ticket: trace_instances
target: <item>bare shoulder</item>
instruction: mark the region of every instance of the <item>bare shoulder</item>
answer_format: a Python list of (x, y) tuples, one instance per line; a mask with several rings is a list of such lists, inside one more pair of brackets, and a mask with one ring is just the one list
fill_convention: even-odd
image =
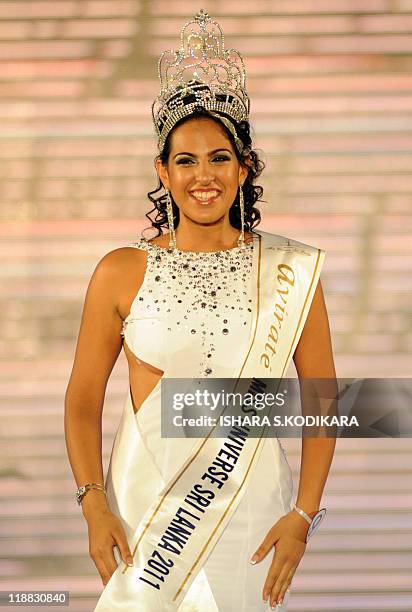
[(114, 277), (123, 272), (127, 271), (131, 263), (138, 265), (140, 265), (145, 262), (145, 251), (141, 249), (127, 246), (123, 247), (119, 247), (108, 252), (100, 259), (96, 267), (97, 270), (103, 274), (108, 276), (112, 275)]
[(146, 268), (147, 254), (145, 250), (133, 247), (119, 247), (110, 251), (103, 256), (97, 264), (93, 276), (95, 276), (101, 291), (106, 292), (106, 296), (114, 306), (121, 318), (124, 319), (129, 312), (131, 303), (143, 280)]

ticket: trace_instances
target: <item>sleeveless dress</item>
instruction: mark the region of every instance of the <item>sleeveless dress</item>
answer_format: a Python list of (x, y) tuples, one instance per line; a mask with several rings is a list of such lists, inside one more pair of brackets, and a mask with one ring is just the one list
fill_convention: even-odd
[[(231, 377), (234, 371), (239, 371), (247, 348), (252, 322), (253, 259), (255, 255), (256, 236), (244, 249), (238, 247), (214, 252), (172, 251), (141, 238), (129, 246), (147, 251), (147, 263), (144, 279), (132, 303), (130, 312), (123, 323), (121, 335), (135, 356), (163, 371), (165, 377), (187, 378), (204, 377)], [(291, 470), (278, 438), (266, 438), (252, 479), (230, 522), (210, 554), (179, 608), (179, 612), (209, 612), (199, 601), (199, 589), (210, 589), (219, 612), (260, 612), (271, 608), (262, 599), (262, 590), (273, 555), (273, 550), (256, 566), (248, 562), (272, 525), (292, 508), (293, 483)], [(165, 483), (175, 474), (196, 439), (162, 438), (160, 434), (160, 379), (133, 417), (144, 445)], [(140, 499), (135, 485), (122, 511), (122, 502), (109, 490), (112, 508), (124, 521), (126, 535), (131, 532), (151, 500)], [(276, 608), (282, 612), (286, 610), (289, 595), (287, 591), (282, 607)], [(116, 466), (112, 465), (113, 478), (125, 478), (122, 474), (115, 475)], [(141, 509), (131, 515), (131, 507)], [(130, 610), (119, 605), (119, 610)]]

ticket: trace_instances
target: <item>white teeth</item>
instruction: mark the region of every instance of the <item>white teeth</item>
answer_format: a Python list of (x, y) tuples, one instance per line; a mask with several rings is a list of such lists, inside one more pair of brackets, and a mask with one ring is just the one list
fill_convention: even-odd
[(215, 191), (210, 191), (212, 192), (193, 192), (192, 195), (197, 199), (204, 201), (206, 201), (217, 196), (219, 194)]

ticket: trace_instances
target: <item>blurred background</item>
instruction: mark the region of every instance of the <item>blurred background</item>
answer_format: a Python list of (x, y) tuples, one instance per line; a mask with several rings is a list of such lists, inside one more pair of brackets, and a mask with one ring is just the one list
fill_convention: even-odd
[[(169, 0), (0, 0), (0, 345), (1, 361), (0, 384), (0, 590), (70, 590), (70, 611), (92, 611), (103, 585), (88, 551), (87, 525), (74, 499), (75, 483), (66, 454), (63, 425), (64, 395), (70, 374), (86, 288), (96, 264), (105, 253), (138, 238), (149, 222), (145, 215), (152, 207), (146, 195), (157, 183), (153, 162), (157, 151), (150, 105), (158, 92), (157, 61), (162, 50), (178, 48), (181, 27), (202, 8), (219, 21), (226, 35), (226, 46), (240, 49), (246, 64), (254, 141), (267, 166), (258, 183), (264, 186), (261, 228), (324, 248), (327, 252), (322, 278), (330, 320), (337, 374), (341, 377), (410, 377), (412, 332), (412, 0), (239, 0), (188, 2)], [(289, 612), (351, 611), (394, 612), (412, 610), (412, 453), (409, 439), (339, 439), (322, 503), (329, 510), (318, 533), (312, 539), (294, 577)], [(121, 353), (108, 384), (103, 422), (105, 470), (127, 390), (127, 362)], [(300, 440), (288, 440), (286, 446), (298, 488)]]

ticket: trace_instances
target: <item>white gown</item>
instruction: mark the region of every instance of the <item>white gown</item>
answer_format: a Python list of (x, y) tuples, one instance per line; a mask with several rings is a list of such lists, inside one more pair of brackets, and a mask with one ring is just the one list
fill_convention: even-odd
[[(139, 358), (163, 371), (165, 377), (187, 378), (192, 377), (232, 377), (234, 371), (239, 372), (249, 340), (252, 321), (253, 260), (257, 242), (248, 244), (244, 251), (240, 247), (218, 252), (199, 252), (179, 251), (175, 253), (141, 238), (130, 246), (147, 250), (148, 257), (145, 277), (123, 325), (122, 334), (129, 348)], [(251, 565), (249, 560), (272, 525), (292, 508), (293, 483), (291, 470), (278, 438), (266, 438), (253, 477), (232, 518), (196, 578), (179, 608), (179, 612), (212, 612), (210, 605), (204, 603), (201, 594), (206, 593), (205, 601), (210, 601), (210, 591), (218, 612), (262, 612), (271, 608), (262, 601), (262, 590), (273, 555), (272, 550), (260, 564)], [(118, 445), (126, 445), (137, 434), (149, 454), (164, 483), (168, 482), (184, 460), (196, 439), (161, 438), (160, 433), (160, 380), (135, 415), (132, 408), (130, 387), (127, 397), (124, 416), (117, 435)], [(110, 508), (122, 518), (127, 536), (131, 535), (150, 503), (146, 485), (144, 494), (140, 495), (136, 482), (128, 488), (125, 474), (116, 469), (116, 453), (121, 453), (115, 442), (106, 483)], [(124, 612), (142, 609), (120, 601), (117, 610)], [(121, 481), (122, 497), (116, 496), (116, 483)], [(283, 603), (278, 609), (283, 612), (287, 609), (288, 592)], [(130, 469), (145, 471), (145, 465), (132, 465)], [(131, 461), (138, 461), (137, 454)]]

